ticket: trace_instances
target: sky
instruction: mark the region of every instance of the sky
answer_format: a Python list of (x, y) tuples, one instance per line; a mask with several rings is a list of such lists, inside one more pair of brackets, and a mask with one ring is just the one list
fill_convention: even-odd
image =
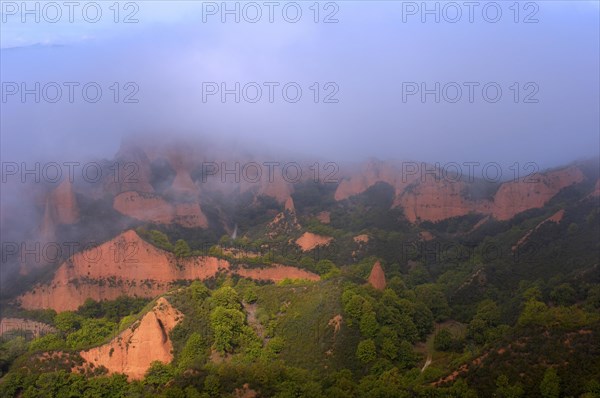
[(122, 136), (129, 134), (169, 134), (229, 140), (253, 149), (269, 148), (292, 153), (315, 155), (333, 161), (361, 161), (370, 158), (440, 162), (497, 162), (503, 164), (535, 162), (541, 168), (562, 165), (578, 159), (598, 156), (600, 141), (600, 9), (598, 1), (474, 2), (471, 9), (462, 2), (349, 1), (265, 2), (150, 1), (112, 1), (80, 2), (71, 10), (61, 2), (26, 2), (29, 12), (19, 2), (1, 1), (0, 68), (2, 91), (0, 101), (0, 142), (3, 161), (57, 158), (111, 157), (118, 149)]

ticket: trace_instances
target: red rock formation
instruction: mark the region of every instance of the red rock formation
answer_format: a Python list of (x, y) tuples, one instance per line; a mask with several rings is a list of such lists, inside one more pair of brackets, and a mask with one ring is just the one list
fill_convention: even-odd
[(55, 239), (56, 229), (56, 224), (54, 220), (52, 215), (53, 213), (50, 202), (51, 201), (47, 200), (45, 205), (44, 210), (42, 221), (38, 229), (37, 235), (41, 242), (50, 242)]
[(319, 246), (325, 246), (329, 244), (333, 239), (332, 237), (318, 235), (310, 232), (306, 232), (294, 242), (300, 247), (302, 251), (309, 251)]
[(131, 191), (120, 193), (115, 197), (113, 205), (114, 209), (125, 215), (139, 220), (165, 224), (171, 223), (173, 218), (173, 206), (156, 194), (142, 193)]
[(190, 194), (192, 195), (198, 193), (198, 188), (193, 181), (190, 173), (194, 165), (195, 158), (193, 149), (183, 146), (169, 145), (165, 151), (166, 156), (172, 168), (175, 170), (176, 174), (170, 189), (177, 193)]
[(422, 231), (419, 233), (419, 237), (424, 241), (429, 241), (435, 239), (435, 237), (431, 232), (427, 231)]
[(61, 224), (76, 224), (79, 220), (79, 209), (72, 184), (67, 178), (46, 196), (42, 221), (38, 229), (38, 236), (42, 242), (48, 242), (54, 240), (56, 227)]
[(364, 244), (368, 243), (369, 239), (369, 236), (366, 234), (362, 234), (353, 237), (353, 241), (358, 244)]
[(150, 161), (145, 151), (134, 141), (125, 141), (122, 145), (113, 162), (108, 173), (103, 180), (104, 191), (116, 194), (128, 191), (151, 192), (155, 191), (150, 183), (152, 174), (151, 172)]
[(404, 184), (412, 183), (412, 178), (408, 181), (403, 181), (397, 170), (387, 163), (373, 160), (365, 165), (359, 173), (341, 181), (335, 193), (335, 199), (339, 201), (361, 193), (378, 182), (385, 182), (395, 187)]
[(270, 230), (269, 235), (272, 239), (273, 238), (280, 234), (284, 234), (292, 232), (301, 228), (297, 217), (293, 200), (291, 196), (286, 199), (284, 207), (284, 211), (277, 214), (272, 221), (268, 225)]
[(295, 209), (294, 202), (291, 196), (287, 198), (285, 202), (285, 206), (284, 209), (289, 212), (295, 212)]
[(466, 215), (472, 212), (488, 212), (486, 204), (480, 204), (469, 201), (462, 195), (466, 184), (459, 182), (452, 182), (445, 180), (436, 181), (432, 178), (430, 178), (406, 190), (395, 200), (394, 205), (402, 207), (405, 215), (408, 220), (413, 223), (420, 221), (438, 221), (453, 217)]
[(230, 263), (225, 260), (207, 256), (178, 259), (171, 253), (159, 249), (141, 239), (135, 231), (130, 230), (99, 246), (77, 253), (59, 267), (50, 283), (35, 285), (32, 290), (19, 297), (19, 301), (24, 308), (31, 309), (51, 308), (57, 311), (75, 310), (89, 298), (96, 300), (112, 300), (122, 295), (146, 297), (150, 298), (166, 292), (172, 287), (170, 283), (180, 280), (203, 280), (215, 276), (218, 272), (235, 273), (248, 278), (278, 281), (285, 278), (319, 279), (317, 275), (292, 267), (277, 265), (260, 269), (247, 269), (241, 268), (235, 271), (230, 270)]
[(131, 191), (121, 193), (115, 197), (113, 206), (116, 210), (125, 215), (139, 220), (152, 222), (162, 224), (170, 224), (175, 223), (187, 227), (199, 227), (204, 228), (208, 227), (208, 221), (201, 209), (199, 203), (185, 203), (173, 205), (164, 200), (160, 195), (149, 193), (142, 193)]
[[(23, 246), (30, 248), (34, 248), (37, 244), (41, 247), (48, 247), (44, 245), (56, 242), (56, 229), (60, 225), (76, 224), (79, 220), (79, 209), (72, 184), (67, 178), (56, 187), (56, 188), (46, 195), (44, 202), (44, 210), (41, 222), (35, 232), (35, 239), (28, 242)], [(33, 255), (23, 255), (19, 256), (19, 273), (22, 275), (28, 275), (32, 269), (44, 267), (50, 263), (45, 253), (38, 253), (38, 258)]]
[(142, 379), (153, 361), (158, 361), (169, 364), (173, 358), (172, 352), (173, 348), (169, 335), (172, 329), (183, 319), (183, 315), (170, 304), (164, 297), (160, 297), (152, 309), (141, 318), (107, 344), (85, 351), (80, 352), (81, 357), (90, 365), (107, 367), (109, 374), (122, 373), (127, 375), (130, 380)]
[(379, 261), (374, 264), (368, 279), (368, 283), (374, 288), (378, 290), (384, 290), (386, 286), (386, 281), (384, 272), (382, 267)]
[(202, 211), (200, 205), (197, 203), (184, 203), (175, 205), (173, 222), (182, 226), (190, 228), (195, 227), (208, 228), (208, 221), (206, 217)]
[(584, 176), (581, 170), (576, 167), (570, 167), (565, 169), (553, 171), (533, 177), (539, 181), (531, 182), (521, 180), (517, 182), (509, 182), (502, 184), (495, 196), (492, 210), (492, 214), (496, 219), (503, 220), (507, 220), (519, 213), (529, 209), (542, 207), (555, 195), (562, 189), (570, 185), (583, 181)]
[(79, 210), (72, 184), (67, 178), (55, 189), (50, 193), (48, 201), (53, 220), (59, 224), (73, 224), (78, 222), (79, 218)]
[(441, 177), (437, 180), (428, 174), (425, 178), (417, 174), (408, 174), (388, 164), (380, 162), (369, 162), (361, 172), (341, 182), (335, 194), (336, 200), (342, 200), (361, 193), (378, 182), (384, 182), (394, 186), (396, 194), (394, 205), (402, 208), (408, 220), (414, 223), (420, 221), (440, 221), (448, 218), (466, 215), (470, 213), (489, 214), (499, 220), (507, 220), (526, 210), (543, 206), (562, 189), (572, 184), (582, 182), (585, 176), (577, 166), (546, 172), (526, 179), (502, 183), (492, 200), (472, 200), (464, 196), (468, 183)]

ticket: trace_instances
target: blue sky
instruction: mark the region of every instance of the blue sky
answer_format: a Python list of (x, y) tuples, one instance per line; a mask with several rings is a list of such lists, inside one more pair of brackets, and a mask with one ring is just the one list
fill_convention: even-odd
[[(3, 5), (0, 46), (2, 83), (97, 82), (103, 89), (103, 100), (93, 104), (76, 98), (75, 103), (21, 102), (15, 94), (2, 103), (2, 157), (39, 156), (63, 152), (73, 156), (109, 156), (117, 149), (121, 136), (128, 133), (163, 132), (222, 137), (247, 144), (321, 156), (336, 161), (373, 157), (444, 162), (459, 161), (536, 162), (544, 168), (599, 154), (599, 1), (556, 1), (518, 2), (518, 15), (511, 2), (498, 2), (503, 16), (495, 24), (486, 20), (480, 10), (491, 2), (480, 2), (471, 24), (462, 6), (462, 18), (453, 24), (443, 19), (456, 17), (450, 1), (437, 4), (448, 12), (437, 24), (430, 14), (424, 24), (413, 6), (422, 2), (362, 1), (320, 2), (319, 23), (314, 22), (313, 2), (298, 2), (303, 13), (298, 23), (287, 22), (279, 10), (290, 2), (280, 2), (272, 24), (266, 18), (267, 7), (261, 6), (263, 16), (259, 23), (220, 21), (220, 13), (207, 15), (222, 2), (156, 1), (120, 2), (119, 23), (114, 23), (113, 1), (99, 3), (103, 14), (98, 23), (88, 23), (76, 9), (73, 24), (65, 16), (57, 23), (22, 21), (20, 11)], [(224, 104), (216, 94), (203, 103), (202, 88), (208, 81), (229, 86), (253, 82), (297, 83), (303, 90), (302, 100), (294, 104), (283, 100), (235, 103), (230, 95)], [(113, 82), (136, 84), (138, 104), (107, 102)], [(449, 89), (438, 104), (431, 93), (423, 101), (419, 93), (406, 97), (408, 86), (434, 88), (438, 84)], [(482, 86), (501, 87), (502, 95), (495, 104), (482, 97)], [(457, 85), (464, 91), (457, 102), (448, 101)], [(467, 101), (467, 83), (476, 85), (473, 102)], [(335, 86), (337, 103), (322, 103)], [(123, 24), (122, 19), (134, 10), (137, 23)], [(323, 19), (333, 11), (338, 23), (323, 23)], [(319, 89), (319, 103), (314, 103), (314, 82)], [(528, 16), (538, 23), (524, 23)], [(129, 93), (121, 87), (120, 95)]]

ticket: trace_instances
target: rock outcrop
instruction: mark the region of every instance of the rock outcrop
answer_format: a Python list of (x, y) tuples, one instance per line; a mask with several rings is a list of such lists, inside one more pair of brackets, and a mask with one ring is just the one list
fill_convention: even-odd
[(173, 358), (173, 347), (169, 335), (172, 329), (183, 319), (183, 315), (170, 304), (164, 297), (160, 297), (152, 309), (141, 318), (107, 344), (85, 351), (80, 352), (81, 357), (89, 364), (106, 367), (109, 373), (123, 373), (131, 380), (142, 379), (153, 361), (158, 361), (164, 363), (170, 363)]
[(320, 235), (318, 235), (310, 232), (306, 232), (294, 242), (300, 247), (302, 251), (309, 251), (314, 249), (319, 246), (327, 246), (334, 238)]
[(59, 267), (50, 283), (33, 286), (33, 289), (20, 297), (21, 305), (27, 309), (51, 308), (57, 311), (75, 310), (89, 298), (96, 300), (112, 300), (122, 295), (146, 297), (150, 298), (169, 290), (173, 281), (181, 279), (207, 279), (222, 271), (229, 269), (229, 262), (212, 257), (196, 257), (177, 260), (173, 254), (157, 248), (141, 239), (135, 231), (129, 230), (110, 241), (96, 247), (77, 253)]
[(507, 220), (528, 209), (539, 208), (545, 204), (562, 189), (576, 183), (583, 181), (584, 175), (582, 171), (576, 167), (570, 167), (564, 169), (553, 171), (516, 182), (508, 182), (501, 185), (494, 198), (491, 214), (497, 219), (502, 220)]
[(96, 300), (112, 300), (122, 295), (135, 296), (151, 298), (171, 290), (173, 282), (181, 280), (204, 280), (215, 276), (219, 273), (234, 273), (244, 277), (263, 280), (278, 281), (287, 278), (294, 279), (298, 278), (314, 280), (318, 279), (317, 275), (294, 267), (275, 265), (263, 268), (246, 269), (242, 266), (233, 271), (227, 260), (209, 256), (190, 257), (179, 260), (171, 253), (157, 248), (140, 238), (135, 231), (129, 230), (109, 241), (96, 247), (75, 254), (60, 266), (49, 283), (35, 285), (32, 289), (18, 298), (22, 306), (27, 309), (51, 308), (57, 311), (75, 310), (89, 298)]
[(386, 286), (385, 274), (381, 265), (379, 261), (376, 261), (372, 268), (371, 272), (368, 279), (368, 283), (374, 288), (378, 290), (384, 290)]
[(364, 192), (370, 187), (379, 182), (386, 183), (394, 187), (395, 195), (393, 206), (402, 208), (406, 217), (410, 222), (429, 221), (435, 222), (450, 218), (474, 213), (490, 215), (498, 220), (507, 220), (524, 211), (543, 206), (562, 189), (585, 180), (584, 175), (580, 168), (573, 166), (562, 169), (549, 171), (515, 181), (502, 182), (492, 199), (471, 199), (466, 194), (471, 183), (438, 172), (423, 176), (416, 173), (408, 173), (383, 162), (369, 162), (361, 172), (342, 181), (335, 192), (335, 199), (339, 201)]
[(129, 191), (150, 192), (154, 192), (151, 182), (152, 173), (150, 164), (150, 160), (145, 151), (135, 142), (124, 142), (110, 167), (110, 172), (105, 177), (103, 186), (105, 191), (116, 195), (120, 193)]
[(73, 187), (73, 185), (67, 178), (58, 185), (58, 187), (51, 192), (47, 203), (49, 204), (47, 210), (51, 212), (51, 216), (56, 224), (74, 224), (78, 222), (79, 218), (79, 209)]
[(113, 204), (114, 209), (122, 214), (138, 220), (163, 224), (178, 224), (182, 226), (190, 228), (197, 227), (204, 228), (208, 227), (208, 222), (198, 203), (192, 202), (172, 204), (168, 202), (159, 195), (152, 193), (142, 193), (134, 191), (130, 191), (121, 193), (115, 197)]
[(57, 226), (62, 225), (76, 224), (79, 220), (79, 209), (72, 183), (66, 178), (54, 189), (47, 194), (44, 205), (43, 217), (39, 226), (37, 235), (42, 242), (48, 242), (54, 240)]

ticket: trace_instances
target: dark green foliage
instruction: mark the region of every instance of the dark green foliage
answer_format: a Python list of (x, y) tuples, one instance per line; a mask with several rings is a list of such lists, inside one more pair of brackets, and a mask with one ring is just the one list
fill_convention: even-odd
[[(0, 340), (1, 396), (166, 397), (214, 397), (239, 395), (246, 383), (261, 396), (278, 397), (538, 397), (590, 397), (600, 395), (600, 363), (599, 340), (600, 278), (597, 261), (600, 248), (600, 212), (595, 201), (583, 198), (593, 189), (594, 180), (565, 188), (543, 208), (528, 210), (505, 222), (491, 219), (472, 231), (483, 215), (470, 214), (434, 223), (409, 224), (399, 208), (393, 208), (394, 188), (381, 182), (360, 194), (338, 203), (333, 198), (336, 186), (306, 182), (295, 186), (293, 197), (301, 229), (269, 237), (267, 223), (282, 210), (282, 204), (249, 191), (233, 199), (217, 193), (202, 195), (202, 206), (209, 219), (210, 229), (190, 229), (177, 226), (147, 225), (137, 230), (144, 239), (180, 258), (204, 254), (214, 245), (256, 253), (269, 245), (280, 245), (272, 258), (231, 258), (232, 267), (261, 267), (272, 262), (296, 265), (320, 274), (323, 279), (315, 283), (292, 281), (272, 284), (221, 275), (208, 281), (181, 281), (166, 297), (185, 316), (171, 332), (174, 360), (169, 364), (154, 363), (143, 381), (127, 382), (122, 375), (107, 377), (104, 369), (95, 369), (96, 378), (69, 372), (83, 361), (75, 351), (105, 342), (136, 319), (148, 300), (122, 297), (109, 302), (88, 300), (75, 312), (53, 313), (49, 311), (28, 312), (9, 307), (6, 312), (54, 324), (59, 331), (31, 341), (17, 338)], [(306, 230), (336, 238), (330, 250), (301, 252), (292, 242)], [(166, 195), (174, 174), (164, 162), (153, 163), (153, 185), (158, 193)], [(380, 292), (365, 283), (375, 260), (383, 262), (388, 288)], [(471, 198), (490, 198), (498, 184), (470, 186), (463, 194)], [(110, 204), (87, 200), (82, 207), (102, 211), (110, 220)], [(68, 360), (39, 361), (40, 352), (60, 350)], [(565, 212), (562, 222), (537, 225), (563, 207)], [(239, 237), (234, 240), (224, 233), (223, 223), (232, 228), (237, 222)], [(320, 211), (331, 212), (331, 224), (321, 223), (314, 217)], [(454, 381), (433, 385), (456, 370), (460, 373)], [(358, 245), (352, 237), (367, 233), (370, 242)], [(418, 235), (425, 230), (436, 236), (425, 244)], [(514, 244), (532, 229), (526, 243), (513, 250)], [(498, 254), (490, 258), (484, 248), (499, 248)], [(457, 252), (439, 251), (442, 245), (451, 245)], [(434, 360), (421, 372), (428, 355)], [(214, 246), (211, 253), (224, 258)], [(199, 183), (202, 176), (196, 172), (193, 177)], [(75, 233), (66, 227), (61, 234)]]
[(174, 247), (170, 241), (168, 236), (165, 233), (158, 230), (147, 230), (142, 228), (138, 228), (137, 231), (140, 236), (146, 239), (155, 246), (164, 250), (173, 251)]
[(182, 240), (184, 239), (180, 239), (176, 241), (174, 248), (174, 253), (178, 258), (187, 257), (191, 256), (192, 253), (190, 248), (186, 241)]
[(376, 349), (374, 341), (370, 339), (368, 339), (360, 342), (357, 347), (356, 356), (359, 360), (365, 364), (371, 363), (376, 357)]
[(143, 298), (125, 296), (121, 296), (114, 300), (108, 301), (105, 300), (98, 302), (92, 299), (87, 299), (83, 305), (76, 312), (83, 317), (88, 318), (105, 318), (112, 322), (117, 322), (122, 318), (126, 316), (138, 313), (151, 300)]
[(66, 339), (67, 346), (75, 350), (85, 349), (104, 342), (109, 337), (114, 335), (118, 326), (114, 323), (104, 319), (84, 319), (81, 324), (81, 327), (77, 330), (69, 334)]
[(560, 379), (555, 369), (553, 368), (548, 368), (545, 372), (542, 382), (540, 384), (540, 391), (543, 398), (559, 398), (560, 394)]

